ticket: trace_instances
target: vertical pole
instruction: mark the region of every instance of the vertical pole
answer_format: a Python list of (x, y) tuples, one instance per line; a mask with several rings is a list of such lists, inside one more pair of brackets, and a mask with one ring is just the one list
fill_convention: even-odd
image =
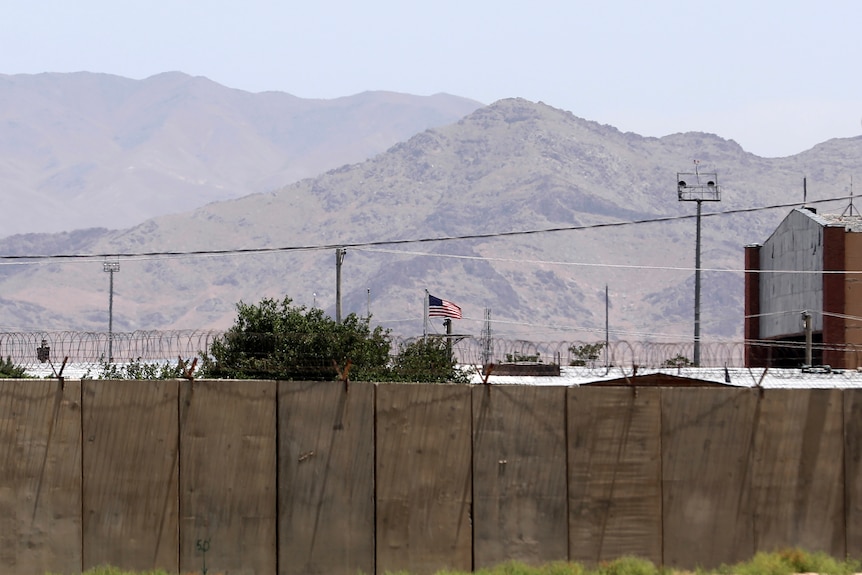
[(483, 329), (483, 345), (482, 360), (483, 366), (487, 366), (491, 361), (492, 352), (491, 329), (491, 312), (490, 308), (485, 308), (484, 313), (485, 325)]
[(427, 343), (428, 323), (429, 301), (429, 293), (427, 289), (425, 291), (423, 305), (423, 343)]
[(606, 283), (605, 294), (605, 316), (606, 321), (605, 330), (605, 358), (606, 370), (609, 370), (609, 303), (608, 286)]
[(109, 273), (109, 296), (108, 341), (108, 361), (113, 363), (113, 325), (112, 327), (113, 305), (114, 277), (114, 272), (118, 272), (120, 269), (119, 261), (105, 261), (103, 264), (103, 271)]
[(696, 251), (695, 274), (695, 291), (694, 314), (694, 351), (693, 364), (696, 368), (700, 366), (700, 335), (701, 279), (701, 213), (702, 201), (698, 199), (697, 203), (696, 232)]
[(111, 364), (113, 361), (113, 357), (112, 346), (113, 340), (112, 317), (113, 300), (114, 278), (114, 268), (108, 269), (109, 275), (109, 307), (108, 340), (108, 360)]
[(450, 318), (446, 318), (444, 321), (447, 336), (446, 341), (447, 353), (449, 361), (453, 360), (452, 359), (452, 345), (451, 341), (452, 329), (452, 321)]
[(346, 251), (344, 248), (336, 248), (336, 323), (340, 324), (342, 318), (341, 285), (341, 271), (342, 265)]
[(813, 354), (812, 350), (813, 346), (813, 340), (811, 314), (807, 310), (803, 312), (803, 324), (805, 335), (805, 364), (811, 368), (813, 361)]

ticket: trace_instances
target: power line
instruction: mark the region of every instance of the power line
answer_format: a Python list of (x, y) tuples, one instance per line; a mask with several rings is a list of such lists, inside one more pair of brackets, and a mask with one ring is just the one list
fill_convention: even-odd
[[(529, 230), (522, 230), (453, 236), (447, 236), (348, 243), (344, 242), (326, 244), (264, 248), (236, 248), (216, 250), (162, 251), (122, 253), (32, 255), (0, 255), (0, 263), (7, 262), (26, 263), (50, 260), (95, 260), (107, 258), (149, 258), (192, 257), (261, 254), (290, 252), (331, 250), (339, 248), (352, 248), (357, 249), (384, 246), (512, 237), (571, 231), (580, 231), (687, 220), (696, 217), (692, 215), (681, 215), (646, 219), (575, 226), (566, 226)], [(747, 213), (800, 206), (798, 202), (757, 207), (745, 208), (702, 214), (703, 218)], [(847, 200), (851, 195), (828, 199), (808, 201), (806, 205)]]
[[(392, 249), (393, 250), (366, 248), (356, 248), (356, 250), (366, 253), (378, 253), (456, 259), (542, 265), (587, 267), (620, 269), (668, 271), (691, 271), (696, 268), (683, 266), (649, 266), (638, 264), (614, 264), (602, 263), (570, 262), (554, 260), (535, 260), (519, 258), (509, 258), (426, 252), (409, 251)], [(705, 268), (700, 269), (705, 272), (719, 272), (763, 274), (785, 274), (818, 275), (841, 274), (849, 275), (856, 274), (862, 274), (862, 270), (858, 271), (848, 270), (788, 270), (781, 269), (763, 270), (749, 270), (742, 268)]]

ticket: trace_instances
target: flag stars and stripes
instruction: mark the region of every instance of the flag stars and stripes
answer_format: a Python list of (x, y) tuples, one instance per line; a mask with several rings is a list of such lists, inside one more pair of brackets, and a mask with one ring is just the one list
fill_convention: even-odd
[(428, 317), (444, 317), (454, 319), (462, 319), (462, 312), (459, 306), (449, 301), (428, 294)]

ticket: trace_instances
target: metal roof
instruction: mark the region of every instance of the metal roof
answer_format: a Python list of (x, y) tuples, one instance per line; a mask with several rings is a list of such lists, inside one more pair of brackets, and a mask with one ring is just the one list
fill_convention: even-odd
[[(615, 381), (629, 385), (638, 385), (638, 378), (662, 374), (689, 381), (695, 386), (698, 382), (736, 387), (775, 389), (829, 389), (862, 388), (862, 371), (852, 370), (830, 370), (826, 368), (798, 369), (754, 368), (696, 368), (692, 367), (651, 369), (639, 368), (635, 371), (632, 367), (576, 367), (562, 366), (560, 377), (495, 376), (492, 372), (487, 381), (492, 385), (531, 385), (576, 386)], [(477, 373), (471, 376), (471, 383), (483, 384), (483, 377)], [(680, 386), (685, 384), (680, 380)]]
[[(692, 385), (696, 387), (700, 383), (733, 387), (775, 389), (846, 389), (862, 388), (862, 370), (828, 370), (824, 368), (801, 369), (751, 368), (730, 367), (726, 369), (713, 367), (706, 368), (680, 367), (652, 369), (615, 366), (608, 368), (604, 366), (589, 367), (561, 366), (561, 376), (503, 376), (491, 374), (488, 378), (488, 384), (495, 385), (574, 386), (613, 382), (623, 385), (639, 385), (639, 377), (644, 385), (655, 385), (653, 375), (671, 376), (678, 386)], [(99, 371), (91, 365), (69, 364), (63, 369), (64, 379), (95, 378)], [(27, 369), (29, 375), (41, 378), (53, 378), (53, 373), (48, 365)], [(483, 379), (480, 373), (481, 366), (461, 366), (471, 372), (471, 384), (483, 384)]]

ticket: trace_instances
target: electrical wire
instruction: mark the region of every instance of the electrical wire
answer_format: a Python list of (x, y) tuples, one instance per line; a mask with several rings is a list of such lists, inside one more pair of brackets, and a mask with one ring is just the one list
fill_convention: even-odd
[[(649, 266), (633, 264), (617, 264), (557, 261), (553, 260), (533, 260), (521, 258), (510, 258), (479, 256), (398, 250), (392, 250), (369, 248), (354, 248), (354, 250), (369, 253), (378, 253), (456, 259), (541, 265), (604, 268), (619, 269), (669, 271), (681, 271), (688, 272), (693, 271), (697, 268), (682, 266)], [(862, 270), (857, 271), (849, 270), (785, 270), (781, 269), (763, 270), (749, 270), (742, 268), (710, 268), (700, 267), (701, 272), (719, 272), (763, 274), (798, 274), (802, 275), (811, 274), (843, 274), (847, 275), (862, 274)]]
[[(568, 231), (579, 231), (693, 219), (697, 215), (676, 216), (578, 226), (570, 226), (528, 230), (427, 238), (388, 240), (366, 242), (263, 248), (248, 248), (213, 250), (203, 250), (97, 254), (11, 255), (0, 255), (0, 265), (34, 265), (54, 263), (58, 260), (91, 262), (107, 258), (123, 258), (127, 260), (141, 261), (169, 259), (214, 257), (291, 252), (331, 250), (337, 248), (349, 248), (364, 252), (489, 261), (527, 263), (539, 265), (550, 265), (626, 269), (675, 271), (693, 271), (692, 267), (654, 266), (535, 260), (458, 255), (388, 249), (382, 249), (382, 246), (404, 245), (463, 240), (521, 236)], [(562, 330), (589, 333), (604, 333), (601, 329), (498, 320), (493, 323), (557, 331)], [(706, 272), (828, 274), (833, 273), (849, 274), (862, 272), (811, 270), (753, 270), (718, 268), (700, 268)], [(707, 213), (701, 217), (714, 217), (800, 206), (798, 202)], [(667, 339), (679, 338), (678, 334), (621, 330), (611, 330), (617, 336), (632, 336)], [(835, 198), (807, 201), (806, 205), (847, 200), (853, 196), (844, 196)], [(381, 323), (398, 323), (416, 320), (410, 319), (392, 319)], [(847, 315), (847, 319), (860, 320)]]
[[(30, 255), (0, 255), (0, 262), (13, 262), (55, 260), (95, 260), (107, 258), (154, 258), (238, 255), (330, 250), (338, 248), (367, 248), (382, 246), (402, 245), (510, 237), (572, 231), (580, 231), (687, 220), (698, 216), (689, 214), (627, 221), (602, 223), (578, 226), (566, 226), (527, 230), (419, 238), (295, 246), (289, 246), (265, 248), (237, 248), (213, 250), (161, 251), (121, 253)], [(749, 213), (800, 206), (798, 202), (720, 211), (701, 214), (703, 218)], [(806, 205), (851, 199), (852, 195), (828, 199), (807, 201)]]

